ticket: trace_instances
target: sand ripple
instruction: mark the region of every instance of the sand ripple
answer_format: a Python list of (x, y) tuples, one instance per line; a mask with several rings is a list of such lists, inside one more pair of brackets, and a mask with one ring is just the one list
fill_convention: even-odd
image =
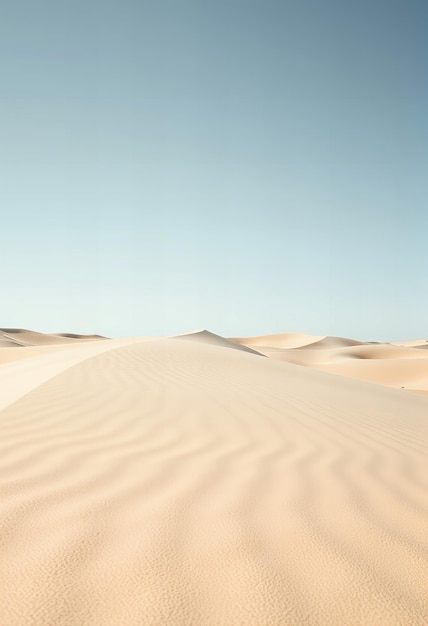
[(241, 625), (420, 625), (428, 623), (428, 480), (427, 475), (428, 399), (284, 363), (235, 349), (202, 333), (200, 342), (195, 335), (105, 348), (101, 354), (85, 352), (79, 362), (69, 361), (0, 412), (1, 538), (2, 549), (0, 619), (1, 626)]

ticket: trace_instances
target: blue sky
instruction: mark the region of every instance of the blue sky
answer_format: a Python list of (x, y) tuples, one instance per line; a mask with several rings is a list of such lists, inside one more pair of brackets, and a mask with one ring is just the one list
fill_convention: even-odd
[(224, 335), (299, 332), (350, 336), (370, 340), (392, 340), (428, 337), (427, 237), (428, 223), (428, 3), (424, 0), (216, 0), (74, 0), (19, 0), (2, 4), (0, 28), (0, 257), (2, 272), (0, 320), (3, 325), (46, 331), (96, 332), (113, 336), (173, 334), (204, 327)]

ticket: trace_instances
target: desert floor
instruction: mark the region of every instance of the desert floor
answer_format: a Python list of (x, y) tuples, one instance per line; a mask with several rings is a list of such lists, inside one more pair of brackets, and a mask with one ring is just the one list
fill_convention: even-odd
[(428, 341), (394, 344), (366, 343), (342, 338), (287, 335), (226, 339), (205, 331), (169, 338), (104, 339), (97, 337), (50, 335), (8, 328), (0, 332), (0, 626), (277, 626), (428, 625)]

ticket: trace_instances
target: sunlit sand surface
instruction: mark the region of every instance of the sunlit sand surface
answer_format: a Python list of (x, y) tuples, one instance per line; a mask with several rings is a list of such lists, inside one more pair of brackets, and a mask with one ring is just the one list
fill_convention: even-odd
[(163, 339), (135, 338), (112, 340), (96, 337), (64, 337), (11, 329), (0, 332), (0, 511), (1, 515), (0, 626), (137, 626), (148, 625), (243, 626), (308, 625), (343, 626), (422, 625), (428, 623), (428, 396), (428, 343), (372, 344), (346, 339), (304, 335), (278, 335), (230, 340), (205, 331)]

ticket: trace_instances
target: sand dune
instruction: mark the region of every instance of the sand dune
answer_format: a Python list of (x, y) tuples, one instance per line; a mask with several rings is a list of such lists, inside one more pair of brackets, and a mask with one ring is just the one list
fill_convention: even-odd
[[(13, 403), (23, 395), (36, 388), (46, 381), (72, 366), (84, 360), (93, 356), (112, 349), (144, 340), (142, 337), (135, 339), (124, 339), (94, 342), (89, 345), (70, 346), (65, 350), (56, 346), (32, 347), (32, 354), (26, 354), (26, 358), (9, 359), (2, 363), (1, 358), (4, 351), (10, 352), (9, 348), (1, 348), (0, 353), (0, 410)], [(18, 355), (22, 355), (23, 349), (15, 350)]]
[(202, 330), (181, 335), (174, 337), (177, 339), (181, 339), (203, 343), (206, 343), (228, 348), (252, 353), (260, 356), (264, 356), (259, 352), (245, 345), (235, 342), (231, 339), (227, 339), (206, 330)]
[(324, 336), (319, 336), (297, 333), (285, 334), (267, 335), (254, 337), (240, 338), (231, 338), (231, 340), (242, 345), (251, 346), (261, 346), (275, 348), (297, 348), (303, 346), (312, 344), (324, 338)]
[(77, 341), (90, 341), (106, 339), (98, 335), (81, 335), (68, 333), (56, 334), (48, 334), (31, 331), (24, 329), (4, 328), (0, 330), (0, 347), (6, 346), (36, 346), (62, 344), (66, 344)]
[(260, 336), (251, 338), (233, 338), (232, 340), (243, 345), (264, 347), (274, 349), (324, 349), (344, 347), (358, 345), (368, 345), (363, 342), (340, 337), (335, 337), (319, 336), (300, 334), (281, 334)]
[(310, 350), (319, 349), (324, 349), (339, 348), (351, 346), (364, 345), (368, 345), (363, 342), (358, 341), (347, 338), (337, 337), (324, 337), (324, 338), (309, 345), (305, 345), (300, 347), (300, 349), (312, 349)]
[[(428, 621), (428, 482), (427, 478), (428, 398), (252, 354), (209, 332), (173, 338), (94, 341), (48, 352), (0, 366), (0, 401), (12, 385), (15, 391), (0, 411), (0, 521), (2, 529), (0, 620), (1, 626), (88, 626), (193, 625), (200, 626), (351, 625), (423, 625)], [(377, 364), (375, 360), (347, 356), (344, 362)], [(323, 349), (289, 351), (319, 355)], [(357, 345), (336, 350), (364, 350)], [(395, 362), (384, 357), (379, 363)]]
[(297, 345), (293, 348), (287, 347), (281, 340), (281, 335), (255, 337), (254, 341), (246, 339), (234, 339), (244, 345), (258, 345), (258, 350), (266, 356), (272, 359), (312, 368), (340, 375), (400, 389), (402, 388), (420, 394), (428, 391), (428, 345), (425, 340), (408, 342), (388, 343), (363, 342), (345, 338), (335, 337), (325, 337), (320, 340)]

